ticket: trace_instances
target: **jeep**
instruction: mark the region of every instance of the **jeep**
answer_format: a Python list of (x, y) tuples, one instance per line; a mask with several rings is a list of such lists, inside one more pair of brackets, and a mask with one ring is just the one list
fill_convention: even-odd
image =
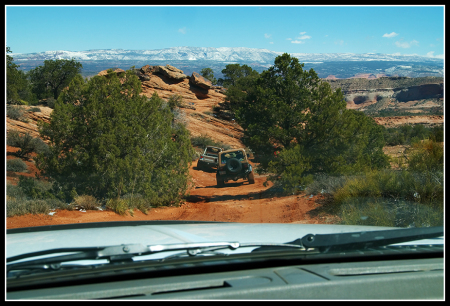
[(223, 186), (225, 182), (232, 180), (236, 181), (240, 179), (248, 180), (249, 184), (254, 184), (255, 182), (251, 164), (249, 163), (248, 158), (249, 154), (246, 154), (245, 149), (233, 149), (220, 152), (218, 158), (218, 164), (216, 176), (217, 184), (219, 186)]
[(203, 154), (201, 154), (199, 159), (197, 163), (197, 168), (202, 170), (206, 170), (215, 167), (217, 167), (218, 163), (218, 156), (219, 152), (223, 151), (223, 149), (219, 147), (209, 146), (207, 146), (204, 151)]

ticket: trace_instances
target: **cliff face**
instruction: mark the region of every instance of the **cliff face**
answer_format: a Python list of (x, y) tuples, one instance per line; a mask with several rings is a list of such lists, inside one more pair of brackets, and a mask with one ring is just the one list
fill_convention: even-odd
[(364, 110), (367, 106), (379, 103), (379, 109), (390, 107), (411, 108), (410, 102), (423, 103), (423, 107), (443, 106), (443, 78), (431, 78), (427, 77), (421, 78), (400, 78), (396, 77), (388, 78), (387, 77), (376, 79), (357, 79), (335, 80), (327, 80), (334, 89), (341, 88), (347, 102), (347, 108), (358, 109)]
[(438, 84), (426, 84), (404, 88), (401, 88), (394, 91), (392, 98), (396, 99), (399, 102), (406, 102), (414, 100), (431, 99), (438, 99), (443, 98), (443, 83)]

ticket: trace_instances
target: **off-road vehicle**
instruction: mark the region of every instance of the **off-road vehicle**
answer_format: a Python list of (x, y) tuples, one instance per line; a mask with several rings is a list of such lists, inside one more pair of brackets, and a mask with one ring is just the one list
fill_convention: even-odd
[(209, 146), (208, 145), (205, 149), (203, 154), (201, 154), (199, 159), (197, 163), (197, 168), (202, 170), (206, 170), (215, 167), (217, 167), (218, 163), (218, 155), (223, 149), (219, 147)]
[(216, 176), (217, 184), (219, 186), (223, 186), (225, 182), (231, 180), (236, 181), (240, 179), (248, 180), (249, 184), (254, 184), (255, 182), (251, 164), (249, 163), (248, 158), (249, 154), (246, 154), (245, 149), (233, 149), (220, 152), (218, 158), (218, 164)]

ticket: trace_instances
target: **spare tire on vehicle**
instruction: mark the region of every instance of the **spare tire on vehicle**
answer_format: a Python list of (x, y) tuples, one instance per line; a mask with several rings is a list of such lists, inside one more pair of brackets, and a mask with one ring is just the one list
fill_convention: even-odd
[(242, 164), (240, 160), (236, 158), (230, 158), (232, 159), (228, 159), (226, 163), (226, 169), (227, 169), (229, 173), (237, 173), (241, 171), (242, 169)]

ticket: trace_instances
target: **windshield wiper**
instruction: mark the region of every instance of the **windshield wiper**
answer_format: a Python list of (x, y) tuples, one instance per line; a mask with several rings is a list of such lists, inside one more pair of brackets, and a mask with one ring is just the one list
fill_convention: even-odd
[[(131, 261), (134, 256), (148, 255), (163, 252), (178, 251), (182, 250), (187, 252), (188, 255), (192, 256), (221, 249), (228, 249), (233, 250), (244, 247), (258, 247), (267, 246), (276, 247), (278, 246), (303, 249), (301, 245), (280, 243), (250, 243), (228, 242), (207, 242), (205, 243), (184, 243), (176, 244), (154, 245), (145, 246), (141, 244), (128, 244), (112, 246), (79, 248), (63, 248), (53, 249), (23, 254), (7, 258), (7, 271), (26, 269), (57, 270), (61, 268), (61, 263), (82, 260), (88, 260), (107, 259), (110, 263)], [(75, 253), (73, 254), (61, 255), (12, 263), (16, 261), (39, 256), (60, 254), (62, 253)]]
[(317, 249), (322, 253), (334, 251), (360, 250), (385, 246), (393, 244), (408, 242), (417, 240), (441, 237), (444, 233), (442, 225), (437, 227), (428, 227), (372, 231), (368, 231), (328, 234), (309, 234), (299, 239), (289, 242), (289, 244), (301, 244), (307, 249)]
[[(443, 226), (438, 227), (398, 229), (377, 231), (367, 231), (331, 234), (309, 234), (303, 237), (287, 243), (257, 243), (222, 242), (188, 243), (157, 245), (128, 244), (112, 246), (80, 248), (66, 248), (52, 249), (19, 255), (7, 258), (7, 271), (32, 269), (47, 270), (57, 270), (61, 268), (61, 263), (82, 260), (88, 260), (107, 259), (111, 263), (132, 261), (132, 257), (172, 251), (186, 251), (188, 256), (195, 256), (202, 253), (206, 253), (222, 249), (234, 250), (245, 247), (257, 247), (251, 252), (290, 249), (305, 251), (316, 251), (323, 253), (334, 251), (361, 250), (417, 240), (443, 236)], [(15, 261), (46, 255), (56, 255), (49, 257), (18, 262)], [(64, 253), (74, 253), (66, 255), (57, 255)]]

